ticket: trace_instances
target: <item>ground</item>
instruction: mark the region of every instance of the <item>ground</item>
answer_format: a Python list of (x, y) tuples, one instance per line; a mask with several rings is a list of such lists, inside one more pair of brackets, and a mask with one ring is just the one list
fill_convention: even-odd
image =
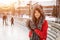
[[(11, 22), (10, 21), (11, 17), (8, 17), (7, 21), (7, 25), (3, 25), (3, 21), (1, 17), (0, 20), (0, 40), (29, 40), (29, 34), (28, 36), (29, 32), (29, 28), (28, 30), (26, 23), (27, 22), (25, 18), (14, 17), (14, 25), (11, 26)], [(59, 39), (59, 38), (60, 37), (56, 38)], [(46, 19), (48, 19), (47, 17)], [(48, 38), (47, 40), (49, 40)], [(49, 17), (49, 19), (50, 19), (50, 18)]]
[(27, 29), (26, 24), (24, 19), (22, 20), (23, 19), (20, 20), (16, 18), (14, 18), (14, 25), (12, 27), (10, 23), (10, 18), (8, 18), (7, 25), (5, 26), (6, 25), (3, 26), (2, 18), (0, 18), (0, 40), (29, 40), (28, 31), (29, 33), (28, 27)]

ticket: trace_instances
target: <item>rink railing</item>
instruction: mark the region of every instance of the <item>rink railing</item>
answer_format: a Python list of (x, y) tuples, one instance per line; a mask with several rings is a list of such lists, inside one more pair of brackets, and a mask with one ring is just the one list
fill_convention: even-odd
[(48, 24), (48, 31), (47, 40), (56, 40), (56, 37), (57, 39), (59, 32), (60, 34), (60, 24), (59, 24), (52, 22), (48, 22), (49, 26)]

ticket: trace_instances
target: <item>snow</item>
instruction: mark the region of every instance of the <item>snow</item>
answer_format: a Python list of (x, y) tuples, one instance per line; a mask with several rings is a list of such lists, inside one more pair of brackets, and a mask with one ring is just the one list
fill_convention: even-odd
[(55, 21), (57, 19), (51, 16), (46, 16), (46, 20), (51, 21)]
[[(3, 22), (1, 17), (0, 20), (0, 40), (29, 40), (29, 34), (28, 36), (29, 32), (29, 31), (27, 27), (26, 26), (26, 19), (28, 19), (30, 17), (25, 15), (21, 18), (23, 19), (20, 19), (20, 17), (14, 17), (14, 25), (11, 26), (11, 25), (10, 21), (11, 17), (8, 17), (7, 21), (7, 25), (4, 25), (3, 27)], [(55, 21), (55, 18), (50, 16), (46, 16), (46, 20), (51, 21)], [(50, 27), (49, 30), (51, 30)], [(48, 39), (47, 38), (47, 40), (48, 40)]]
[(13, 18), (15, 19), (14, 24), (12, 27), (10, 23), (10, 18), (8, 18), (7, 24), (9, 24), (5, 26), (5, 24), (3, 27), (2, 19), (0, 17), (0, 40), (29, 40), (28, 31), (29, 33), (29, 31), (26, 26), (23, 19), (22, 23), (21, 20), (20, 22), (17, 18)]

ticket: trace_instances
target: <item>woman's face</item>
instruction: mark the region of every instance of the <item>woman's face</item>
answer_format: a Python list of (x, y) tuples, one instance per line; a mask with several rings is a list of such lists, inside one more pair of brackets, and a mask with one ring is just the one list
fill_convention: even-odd
[(40, 16), (40, 14), (36, 9), (35, 13), (35, 17), (38, 19)]

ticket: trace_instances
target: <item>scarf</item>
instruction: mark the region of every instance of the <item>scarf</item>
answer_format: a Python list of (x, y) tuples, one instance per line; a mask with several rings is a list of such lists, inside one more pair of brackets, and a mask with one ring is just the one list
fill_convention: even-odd
[[(29, 25), (30, 23), (30, 28), (33, 29), (38, 28), (40, 31), (42, 29), (42, 25), (44, 21), (44, 17), (43, 19), (41, 18), (40, 19), (38, 25), (37, 23), (37, 28), (34, 22), (32, 21), (34, 20), (30, 20)], [(33, 31), (32, 30), (32, 35), (30, 39), (31, 40), (40, 40), (40, 37)]]

